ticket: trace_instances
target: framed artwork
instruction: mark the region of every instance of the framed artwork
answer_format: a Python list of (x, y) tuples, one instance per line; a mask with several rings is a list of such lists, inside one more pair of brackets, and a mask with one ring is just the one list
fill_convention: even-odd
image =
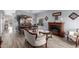
[(61, 12), (54, 12), (56, 13), (52, 13), (52, 16), (56, 17), (55, 18), (55, 20), (58, 20), (58, 16), (61, 16)]
[(48, 20), (48, 16), (46, 16), (45, 18), (46, 22)]
[(52, 13), (52, 16), (61, 16), (61, 12), (54, 12), (56, 13)]
[(73, 20), (75, 20), (79, 15), (74, 12), (73, 12), (69, 15), (69, 19), (70, 18)]

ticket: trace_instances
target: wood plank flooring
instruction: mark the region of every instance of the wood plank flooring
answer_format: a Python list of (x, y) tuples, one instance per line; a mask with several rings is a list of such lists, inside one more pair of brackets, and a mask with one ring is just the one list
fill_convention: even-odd
[[(4, 34), (3, 32), (2, 38), (3, 42), (1, 46), (3, 48), (27, 48), (28, 44), (24, 42), (26, 41), (25, 40), (24, 35), (17, 33), (9, 33), (5, 32)], [(47, 42), (48, 48), (75, 48), (75, 43), (71, 42), (72, 41), (67, 41), (66, 38), (61, 38), (57, 36), (53, 35), (53, 37), (48, 39), (48, 44)], [(78, 45), (78, 47), (79, 47), (79, 46)]]

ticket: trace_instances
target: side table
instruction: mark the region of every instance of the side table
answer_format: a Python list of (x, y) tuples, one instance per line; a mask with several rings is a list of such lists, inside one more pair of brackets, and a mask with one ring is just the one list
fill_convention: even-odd
[(52, 38), (52, 32), (48, 31), (39, 31), (39, 35), (41, 33), (46, 34), (47, 38)]
[(48, 31), (39, 31), (39, 35), (41, 33), (46, 35), (46, 46), (47, 48), (47, 44), (48, 38), (52, 38), (52, 32)]

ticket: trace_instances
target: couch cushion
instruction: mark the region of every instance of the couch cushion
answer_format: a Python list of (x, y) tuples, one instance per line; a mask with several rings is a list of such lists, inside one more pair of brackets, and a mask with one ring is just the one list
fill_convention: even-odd
[(69, 35), (69, 38), (73, 40), (74, 41), (76, 41), (77, 36), (73, 35)]
[(74, 35), (75, 32), (73, 31), (69, 31), (69, 35)]
[(75, 31), (69, 31), (69, 33), (68, 37), (74, 41), (76, 41), (77, 37), (76, 33), (78, 32)]

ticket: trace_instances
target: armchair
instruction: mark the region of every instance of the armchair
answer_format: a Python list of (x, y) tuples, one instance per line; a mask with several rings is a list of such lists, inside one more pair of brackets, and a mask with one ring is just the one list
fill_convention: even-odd
[(26, 29), (24, 29), (25, 40), (33, 47), (39, 47), (45, 45), (46, 48), (47, 46), (47, 44), (46, 35), (42, 34), (37, 35), (39, 34), (35, 33), (33, 33), (30, 31)]
[(74, 43), (75, 42), (77, 48), (79, 41), (79, 35), (76, 35), (79, 33), (77, 28), (76, 31), (68, 31), (67, 34), (67, 40), (71, 39)]

